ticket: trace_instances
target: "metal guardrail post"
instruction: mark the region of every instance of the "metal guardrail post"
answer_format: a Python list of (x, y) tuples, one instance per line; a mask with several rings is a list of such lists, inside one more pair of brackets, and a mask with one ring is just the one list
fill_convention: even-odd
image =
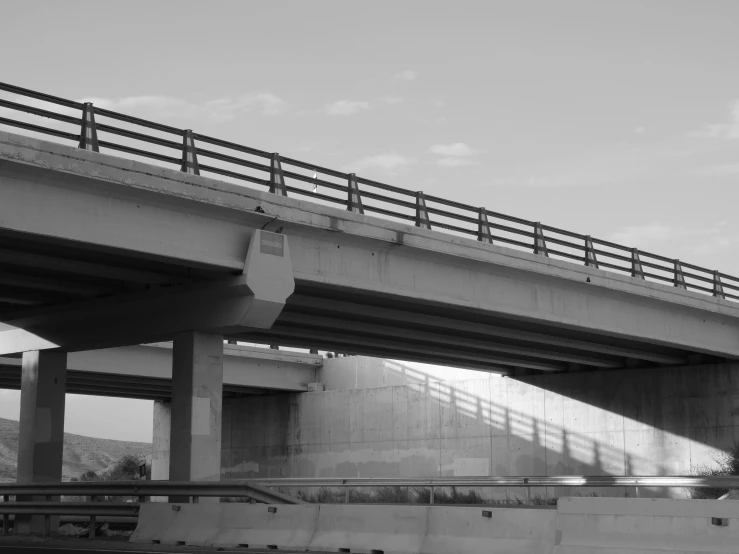
[[(96, 520), (96, 515), (92, 514), (90, 517), (88, 538), (92, 540), (95, 536)], [(97, 501), (97, 496), (95, 495), (90, 496), (90, 501), (93, 502)]]
[(434, 486), (431, 486), (430, 489), (430, 505), (433, 505), (435, 500), (435, 490)]
[(718, 270), (714, 270), (713, 275), (713, 296), (719, 298), (725, 299), (725, 296), (720, 276), (720, 272)]
[(97, 134), (97, 128), (94, 116), (94, 108), (92, 103), (88, 102), (84, 104), (82, 118), (82, 124), (79, 145), (78, 143), (78, 148), (95, 152), (99, 152), (99, 148)]
[(350, 491), (349, 487), (345, 485), (344, 490), (345, 496), (344, 501), (347, 505), (350, 501)]
[[(2, 517), (3, 529), (3, 535), (8, 535), (9, 533), (9, 514), (7, 514), (3, 513)], [(9, 501), (9, 495), (3, 495), (2, 499), (4, 503), (10, 502)]]
[[(44, 525), (43, 536), (48, 537), (50, 533), (51, 521), (51, 514), (44, 514)], [(46, 502), (51, 502), (51, 495), (47, 495), (44, 497)]]

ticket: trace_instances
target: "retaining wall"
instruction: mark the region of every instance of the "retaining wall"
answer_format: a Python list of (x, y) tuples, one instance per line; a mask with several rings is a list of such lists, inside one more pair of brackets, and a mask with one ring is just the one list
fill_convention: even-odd
[[(696, 466), (713, 463), (718, 450), (727, 449), (739, 436), (739, 363), (673, 368), (618, 370), (507, 378), (483, 373), (484, 378), (445, 382), (395, 362), (359, 357), (327, 359), (321, 374), (328, 391), (224, 400), (223, 423), (222, 478), (291, 477), (381, 477), (543, 475), (686, 475)], [(596, 492), (603, 495), (636, 496), (636, 489), (563, 489), (533, 490), (532, 495), (567, 496)], [(479, 490), (484, 498), (524, 497), (523, 490)], [(665, 494), (664, 489), (639, 490), (640, 497)], [(684, 495), (686, 491), (675, 488), (673, 495)]]

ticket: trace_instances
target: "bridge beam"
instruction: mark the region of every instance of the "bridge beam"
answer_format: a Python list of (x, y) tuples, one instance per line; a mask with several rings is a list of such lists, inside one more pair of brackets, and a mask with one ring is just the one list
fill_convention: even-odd
[(226, 277), (208, 282), (158, 288), (141, 293), (123, 294), (108, 298), (74, 302), (58, 307), (30, 309), (7, 318), (4, 330), (0, 330), (0, 354), (9, 354), (32, 350), (59, 348), (65, 351), (87, 350), (144, 343), (171, 339), (175, 334), (195, 329), (214, 332), (247, 328), (269, 328), (274, 323), (295, 287), (287, 239), (283, 235), (257, 230), (252, 235), (242, 275)]

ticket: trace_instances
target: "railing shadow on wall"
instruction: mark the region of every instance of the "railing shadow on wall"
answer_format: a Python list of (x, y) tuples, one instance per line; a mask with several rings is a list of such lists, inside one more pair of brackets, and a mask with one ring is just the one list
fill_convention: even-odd
[[(496, 376), (448, 382), (405, 364), (385, 360), (382, 386), (357, 390), (339, 390), (311, 395), (281, 395), (232, 401), (223, 414), (230, 420), (224, 424), (224, 466), (224, 478), (291, 477), (407, 477), (484, 475), (498, 476), (533, 475), (624, 475), (659, 476), (690, 475), (691, 451), (706, 453), (706, 447), (675, 432), (654, 427), (613, 410), (619, 406), (606, 400), (617, 391), (601, 391), (602, 407), (545, 389), (536, 383)], [(687, 489), (634, 489), (559, 487), (531, 490), (532, 495), (551, 498), (562, 496), (594, 494), (612, 496), (686, 497)], [(495, 499), (527, 497), (525, 489), (484, 489), (480, 494)]]

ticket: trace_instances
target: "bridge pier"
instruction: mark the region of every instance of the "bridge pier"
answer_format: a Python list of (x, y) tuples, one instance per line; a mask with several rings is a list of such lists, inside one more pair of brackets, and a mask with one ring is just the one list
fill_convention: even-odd
[[(219, 481), (221, 473), (221, 432), (223, 369), (223, 337), (219, 334), (188, 332), (175, 336), (173, 346), (173, 361), (169, 474), (169, 479), (173, 481)], [(170, 502), (189, 502), (188, 498), (170, 497)]]
[[(166, 401), (155, 401), (153, 409), (153, 424), (151, 480), (169, 480), (171, 422), (171, 403)], [(168, 498), (164, 496), (153, 496), (150, 501), (157, 502), (167, 502)]]
[[(17, 468), (17, 484), (61, 482), (62, 474), (67, 355), (63, 352), (51, 351), (28, 351), (22, 357), (21, 400)], [(15, 534), (44, 533), (44, 516), (19, 515), (16, 519)], [(59, 522), (59, 516), (52, 516), (50, 520), (50, 529), (57, 529)], [(32, 496), (24, 499), (31, 500)]]

